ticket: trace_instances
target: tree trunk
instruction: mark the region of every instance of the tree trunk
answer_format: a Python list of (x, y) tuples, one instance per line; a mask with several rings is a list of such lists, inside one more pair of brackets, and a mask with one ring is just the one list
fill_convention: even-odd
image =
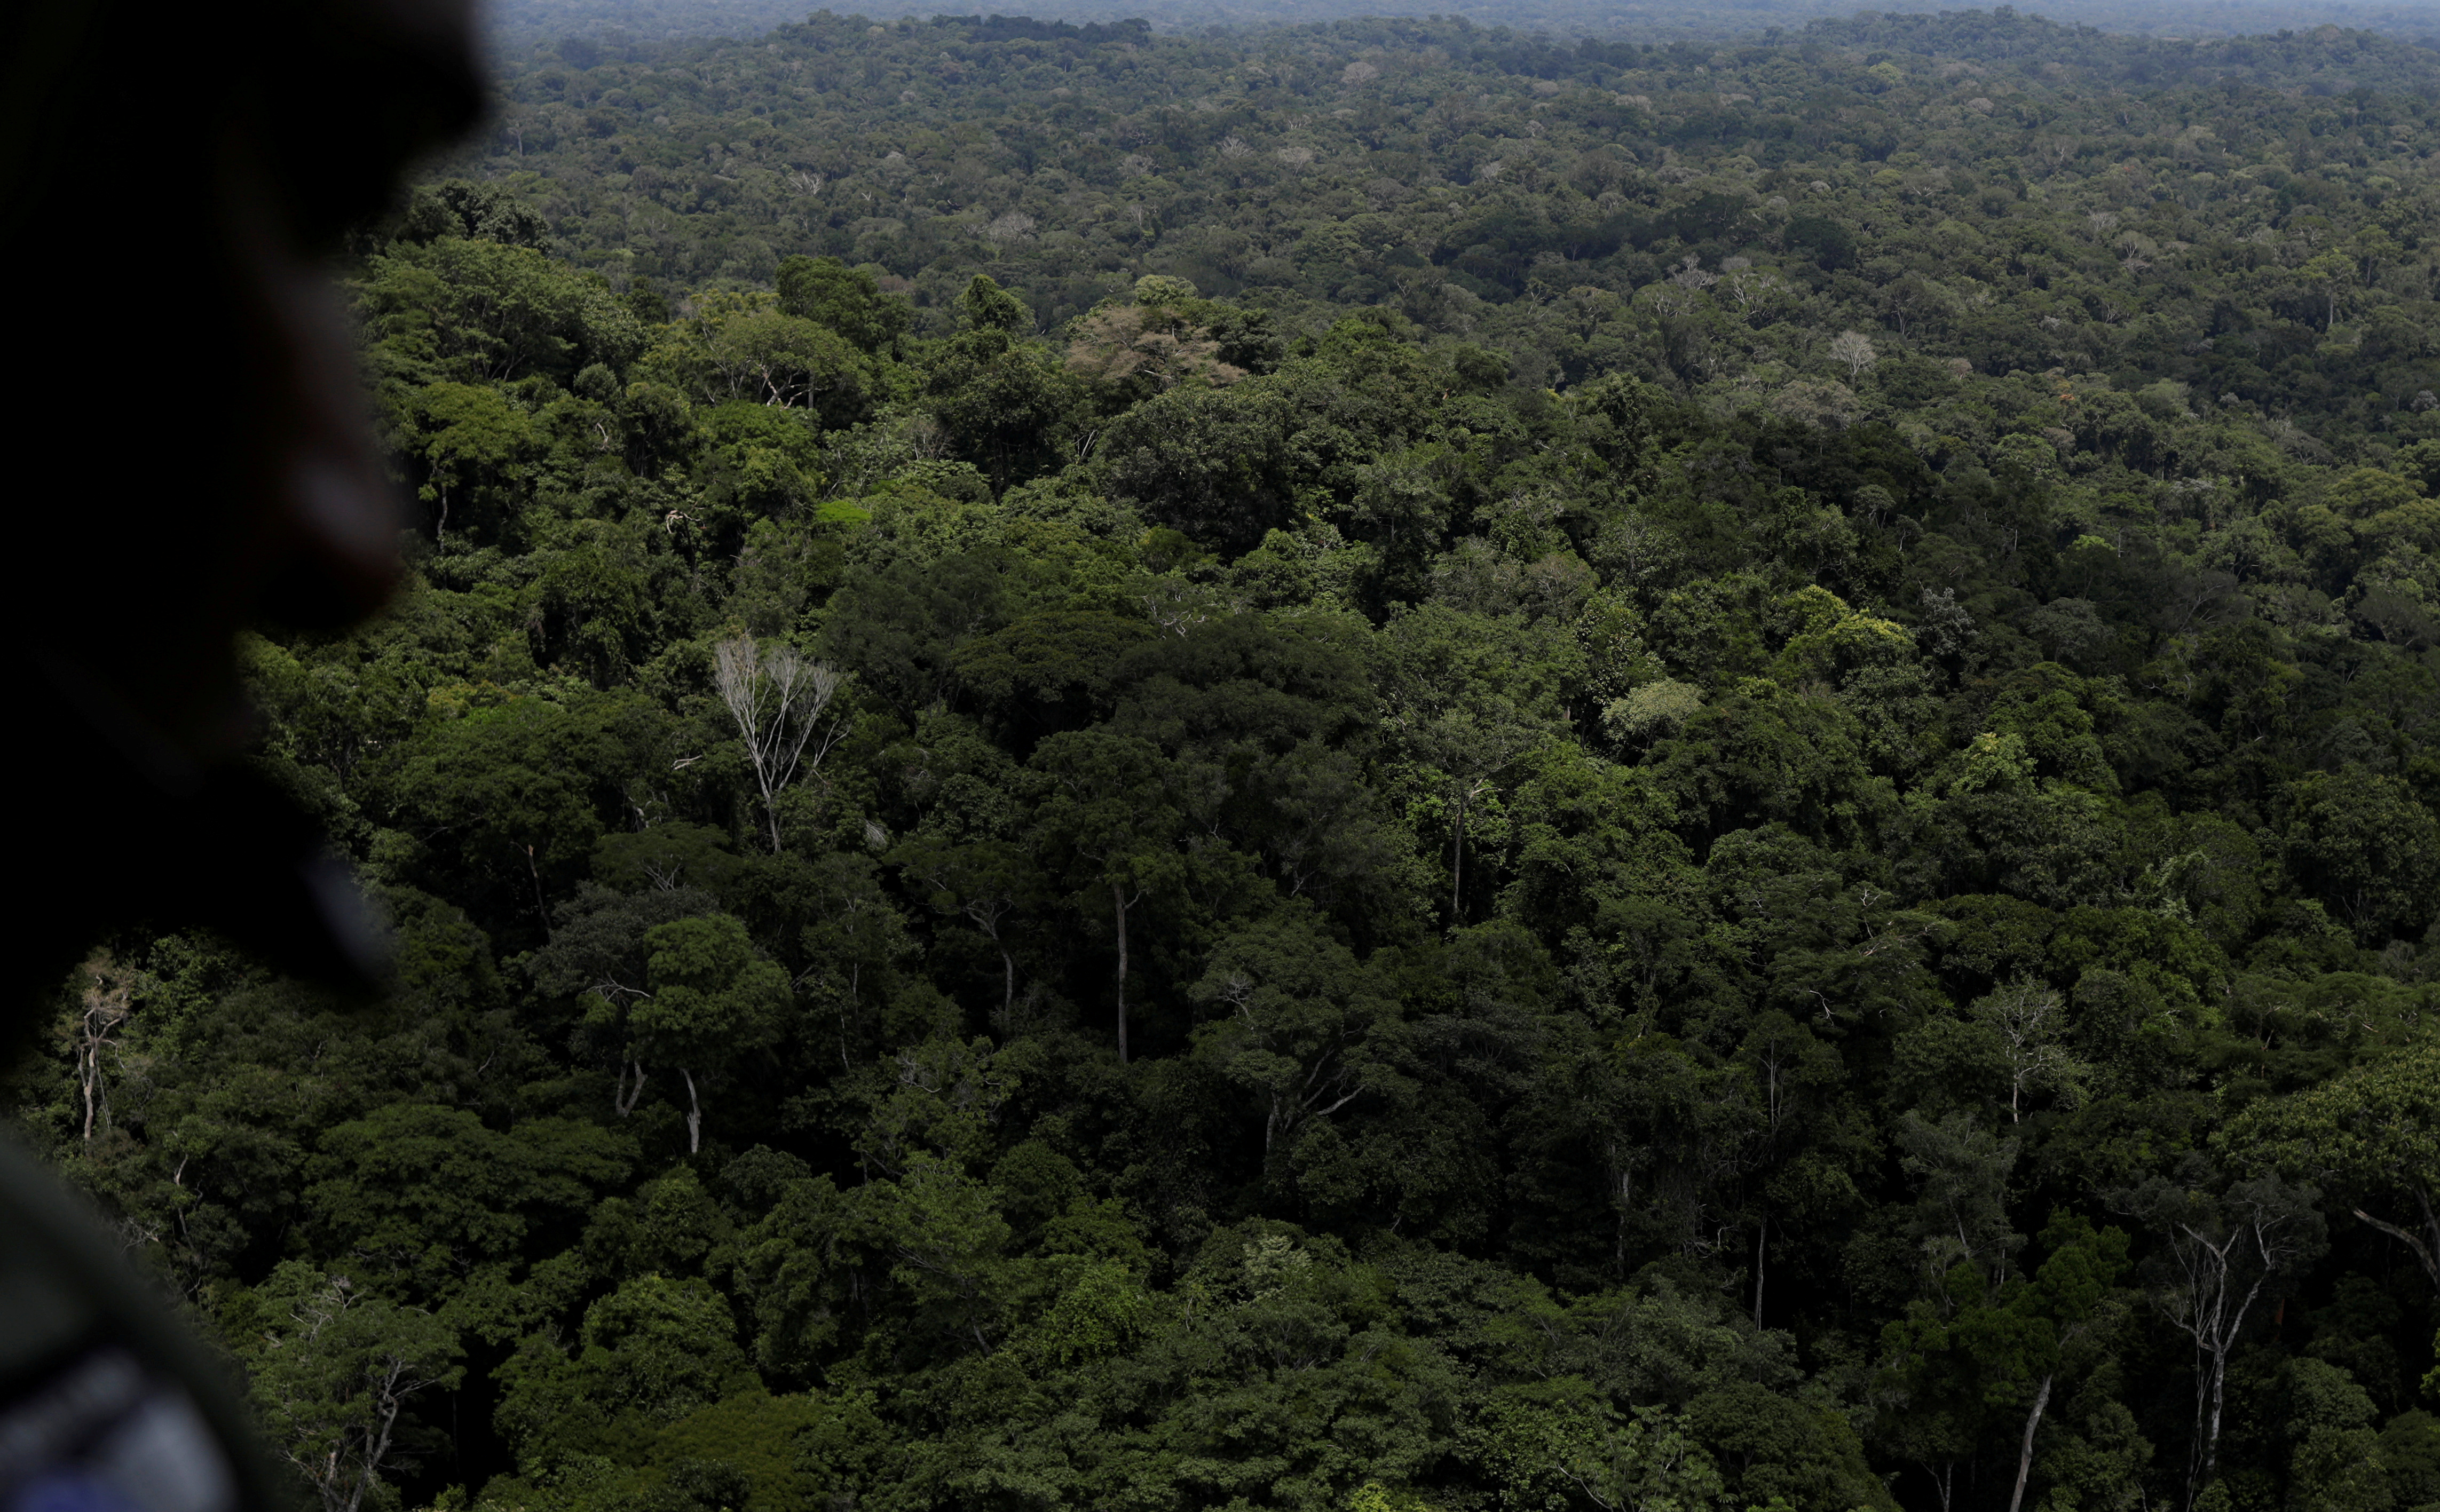
[[(614, 1087), (614, 1108), (621, 1118), (631, 1114), (639, 1101), (646, 1080), (644, 1069), (639, 1062), (621, 1062)], [(632, 1092), (626, 1087), (626, 1076), (631, 1069), (636, 1078)]]
[(1129, 1062), (1129, 1051), (1126, 1012), (1126, 980), (1128, 965), (1127, 912), (1129, 905), (1120, 882), (1114, 880), (1111, 883), (1117, 940), (1116, 993), (1117, 1001), (1116, 1023), (1119, 1057), (1122, 1065)]
[(1629, 1244), (1629, 1218), (1633, 1199), (1632, 1194), (1634, 1172), (1631, 1163), (1614, 1162), (1618, 1173), (1616, 1183), (1613, 1267), (1617, 1274), (1625, 1276)]
[(1927, 1474), (1934, 1480), (1939, 1498), (1942, 1512), (1950, 1512), (1952, 1501), (1954, 1462), (1945, 1462), (1936, 1468), (1929, 1463), (1923, 1465)]
[(2224, 1396), (2226, 1351), (2214, 1352), (2211, 1373), (2209, 1419), (2202, 1448), (2201, 1471), (2190, 1493), (2189, 1507), (2216, 1475), (2216, 1441), (2220, 1432), (2224, 1410)]
[(1463, 854), (1468, 795), (1461, 789), (1457, 805), (1452, 892), (1452, 927), (1462, 927), (1462, 905)]
[(2371, 1227), (2405, 1244), (2436, 1286), (2440, 1286), (2440, 1216), (2436, 1216), (2428, 1191), (2418, 1183), (2414, 1192), (2423, 1213), (2425, 1232), (2431, 1237), (2429, 1242), (2405, 1229), (2371, 1215), (2360, 1207), (2353, 1210), (2355, 1218)]
[(2008, 1512), (2019, 1512), (2028, 1480), (2036, 1430), (2052, 1391), (2054, 1376), (2046, 1375), (2042, 1379), (2024, 1427), (2018, 1466)]
[(116, 1041), (112, 1034), (133, 1015), (132, 987), (121, 978), (115, 987), (106, 966), (87, 966), (93, 981), (82, 992), (82, 1013), (77, 1048), (78, 1071), (83, 1104), (83, 1141), (90, 1145), (98, 1126), (99, 1112), (107, 1107), (107, 1089), (100, 1058)]
[[(404, 1367), (394, 1357), (386, 1377), (373, 1388), (372, 1396), (377, 1422), (358, 1431), (362, 1434), (363, 1456), (343, 1497), (334, 1498), (325, 1493), (326, 1505), (337, 1512), (358, 1512), (386, 1456), (395, 1426), (405, 1399), (396, 1389)], [(332, 1469), (338, 1468), (338, 1456), (332, 1455)]]
[(524, 848), (536, 898), (538, 915), (547, 941), (552, 935), (546, 897), (540, 880), (533, 846), (529, 845)]
[[(2217, 1255), (2223, 1272), (2222, 1294), (2213, 1301), (2209, 1333), (2198, 1333), (2198, 1353), (2207, 1361), (2198, 1384), (2198, 1442), (2191, 1461), (2187, 1504), (2190, 1509), (2216, 1474), (2216, 1444), (2223, 1421), (2225, 1379), (2228, 1357), (2242, 1329), (2244, 1321), (2272, 1270), (2268, 1262), (2231, 1316), (2225, 1290), (2229, 1251), (2234, 1249), (2238, 1237), (2233, 1236)], [(2257, 1248), (2262, 1243), (2256, 1231)]]
[(690, 1071), (681, 1066), (680, 1074), (686, 1084), (689, 1094), (689, 1109), (687, 1119), (690, 1140), (690, 1155), (698, 1154), (701, 1115), (695, 1082)]
[(1763, 1325), (1765, 1288), (1765, 1271), (1767, 1256), (1767, 1214), (1765, 1214), (1758, 1222), (1756, 1247), (1753, 1320), (1757, 1328)]

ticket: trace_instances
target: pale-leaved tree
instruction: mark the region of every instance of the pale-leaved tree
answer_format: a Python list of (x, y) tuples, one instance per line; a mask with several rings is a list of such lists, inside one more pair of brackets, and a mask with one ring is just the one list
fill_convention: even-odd
[(1835, 337), (1829, 345), (1828, 354), (1832, 361), (1850, 367), (1851, 382), (1877, 361), (1877, 352), (1869, 339), (1858, 331), (1847, 330)]

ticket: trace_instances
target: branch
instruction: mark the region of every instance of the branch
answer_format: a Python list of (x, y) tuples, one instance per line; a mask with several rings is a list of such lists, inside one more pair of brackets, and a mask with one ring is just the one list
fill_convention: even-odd
[(2407, 1230), (2377, 1218), (2359, 1208), (2352, 1213), (2359, 1220), (2406, 1244), (2436, 1285), (2440, 1283), (2440, 1258), (2436, 1258), (2432, 1250), (2419, 1237)]
[(1308, 1116), (1328, 1117), (1362, 1094), (1364, 1088), (1360, 1084), (1326, 1107), (1311, 1110)]

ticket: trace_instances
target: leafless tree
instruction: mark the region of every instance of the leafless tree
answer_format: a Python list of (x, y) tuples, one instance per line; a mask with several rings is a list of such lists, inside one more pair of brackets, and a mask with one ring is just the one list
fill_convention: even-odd
[(1827, 348), (1830, 360), (1850, 366), (1851, 382), (1859, 377), (1862, 370), (1877, 362), (1877, 354), (1871, 341), (1859, 332), (1848, 330), (1834, 338)]
[(745, 740), (766, 813), (773, 854), (782, 850), (779, 812), (780, 796), (802, 770), (816, 770), (844, 732), (843, 720), (824, 720), (844, 679), (827, 665), (806, 661), (792, 648), (778, 643), (766, 651), (749, 635), (722, 641), (715, 652), (715, 682), (722, 701), (737, 723)]
[[(1766, 272), (1758, 272), (1748, 266), (1730, 269), (1728, 282), (1741, 309), (1749, 313), (1758, 305), (1784, 291), (1787, 286), (1780, 279)], [(1742, 258), (1731, 258), (1731, 262), (1744, 262)]]
[(2288, 1276), (2300, 1272), (2321, 1253), (2326, 1237), (2314, 1189), (2266, 1176), (2234, 1184), (2216, 1200), (2159, 1176), (2128, 1196), (2125, 1205), (2143, 1216), (2168, 1242), (2153, 1290), (2153, 1302), (2171, 1324), (2193, 1339), (2196, 1352), (2196, 1419), (2187, 1496), (2189, 1508), (2216, 1476), (2228, 1361), (2253, 1306)]
[(1010, 245), (1030, 240), (1036, 226), (1035, 219), (1019, 211), (1010, 211), (996, 217), (983, 227), (981, 235), (996, 248), (1003, 249)]
[(1208, 616), (1203, 606), (1194, 601), (1184, 592), (1174, 586), (1160, 592), (1140, 596), (1139, 599), (1153, 623), (1164, 630), (1180, 636), (1189, 634), (1193, 627), (1206, 622)]
[(83, 969), (90, 981), (81, 993), (81, 1014), (72, 1031), (83, 1112), (82, 1138), (87, 1145), (93, 1140), (99, 1118), (107, 1112), (107, 1090), (103, 1076), (103, 1054), (119, 1043), (115, 1034), (133, 1016), (134, 975), (116, 967), (107, 953), (99, 953), (87, 961)]
[(1698, 293), (1718, 282), (1720, 276), (1701, 269), (1699, 256), (1689, 254), (1670, 277), (1670, 281), (1681, 288)]

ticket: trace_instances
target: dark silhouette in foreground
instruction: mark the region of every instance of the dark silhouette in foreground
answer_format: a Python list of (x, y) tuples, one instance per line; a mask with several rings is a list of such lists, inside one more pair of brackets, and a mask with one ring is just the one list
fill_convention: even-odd
[[(396, 577), (396, 510), (366, 421), (344, 328), (317, 261), (349, 223), (380, 208), (405, 163), (470, 122), (479, 100), (467, 10), (458, 0), (332, 0), (187, 9), (62, 0), (0, 12), (0, 248), (14, 309), (12, 550), (25, 570), (7, 605), (9, 643), (27, 652), (16, 693), (17, 800), (24, 826), (8, 969), (9, 1015), (21, 1022), (100, 928), (135, 917), (217, 928), (283, 966), (339, 984), (368, 983), (377, 952), (344, 877), (300, 808), (238, 764), (249, 723), (236, 676), (236, 635), (255, 622), (340, 628), (380, 605)], [(205, 1512), (288, 1500), (251, 1449), (243, 1413), (202, 1351), (119, 1261), (114, 1242), (19, 1153), (0, 1149), (0, 1502)]]

